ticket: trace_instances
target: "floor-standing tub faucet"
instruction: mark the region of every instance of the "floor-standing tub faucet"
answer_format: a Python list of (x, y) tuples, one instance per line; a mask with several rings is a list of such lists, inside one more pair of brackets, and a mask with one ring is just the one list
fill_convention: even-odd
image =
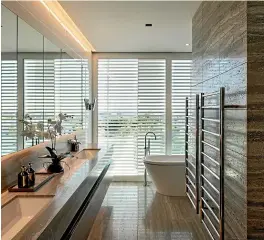
[[(154, 135), (156, 141), (156, 136), (154, 132), (147, 132), (145, 135), (145, 144), (144, 148), (145, 152), (145, 157), (148, 155), (150, 155), (150, 139), (148, 139), (148, 145), (147, 142), (147, 138), (148, 134), (150, 134)], [(147, 174), (146, 169), (145, 167), (144, 174), (144, 186), (147, 186)]]

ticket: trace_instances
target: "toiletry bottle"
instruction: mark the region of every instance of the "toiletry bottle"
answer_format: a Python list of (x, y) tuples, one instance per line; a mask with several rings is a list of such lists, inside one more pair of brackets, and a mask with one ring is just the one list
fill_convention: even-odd
[(30, 163), (29, 162), (27, 171), (28, 173), (28, 183), (29, 187), (31, 187), (35, 185), (35, 172), (32, 167), (32, 164)]
[(21, 171), (18, 175), (18, 187), (21, 188), (28, 188), (28, 174), (26, 170), (25, 166), (23, 166), (21, 167)]

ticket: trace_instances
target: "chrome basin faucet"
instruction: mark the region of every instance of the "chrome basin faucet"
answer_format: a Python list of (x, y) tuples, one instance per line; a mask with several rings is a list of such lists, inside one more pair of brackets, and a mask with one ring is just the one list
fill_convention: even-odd
[[(148, 134), (150, 134), (154, 135), (156, 141), (156, 136), (154, 132), (147, 132), (145, 135), (145, 144), (144, 148), (145, 152), (145, 157), (148, 155), (150, 155), (150, 139), (148, 139), (148, 145), (147, 142), (147, 138)], [(144, 176), (144, 186), (147, 186), (147, 174), (146, 169), (145, 167)]]

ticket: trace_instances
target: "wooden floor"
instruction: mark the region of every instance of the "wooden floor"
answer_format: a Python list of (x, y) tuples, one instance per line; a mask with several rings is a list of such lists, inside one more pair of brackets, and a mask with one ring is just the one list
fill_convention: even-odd
[(152, 185), (145, 188), (142, 183), (112, 183), (109, 188), (99, 213), (94, 224), (88, 240), (173, 240), (208, 240), (207, 234), (194, 210), (186, 197), (167, 197), (157, 193)]

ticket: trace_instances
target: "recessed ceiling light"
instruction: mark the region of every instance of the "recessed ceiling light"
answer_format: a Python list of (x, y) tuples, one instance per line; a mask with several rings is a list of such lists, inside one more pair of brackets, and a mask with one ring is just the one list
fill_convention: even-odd
[(190, 46), (190, 44), (188, 43), (184, 44), (187, 46)]
[(145, 27), (152, 27), (152, 24), (145, 24)]

